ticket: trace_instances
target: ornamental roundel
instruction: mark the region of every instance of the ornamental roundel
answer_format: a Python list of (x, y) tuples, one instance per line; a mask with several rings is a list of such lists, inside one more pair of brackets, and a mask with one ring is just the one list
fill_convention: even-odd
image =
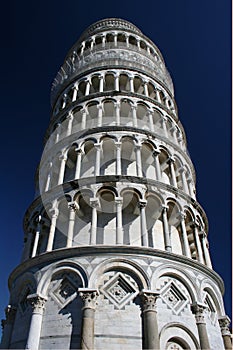
[(163, 302), (171, 309), (173, 313), (177, 315), (181, 313), (189, 303), (189, 299), (187, 293), (180, 283), (174, 280), (169, 279), (171, 280), (167, 281), (160, 291), (161, 291), (160, 295)]

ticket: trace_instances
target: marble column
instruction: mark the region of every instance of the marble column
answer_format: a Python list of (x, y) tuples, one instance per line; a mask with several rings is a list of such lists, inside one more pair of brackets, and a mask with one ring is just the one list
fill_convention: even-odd
[(116, 171), (117, 175), (121, 175), (121, 144), (123, 143), (119, 142), (115, 142), (116, 150)]
[(132, 113), (133, 125), (135, 127), (137, 127), (137, 106), (133, 106), (135, 105), (131, 106)]
[(44, 191), (47, 192), (50, 188), (52, 173), (52, 164), (53, 166), (52, 162), (49, 162), (48, 165), (49, 167), (48, 174), (46, 182)]
[(82, 116), (81, 126), (81, 130), (84, 130), (86, 127), (86, 120), (87, 112), (86, 108), (81, 110)]
[(90, 239), (90, 243), (91, 245), (95, 245), (96, 243), (97, 224), (97, 209), (100, 208), (100, 203), (98, 198), (91, 198), (90, 201), (90, 205), (92, 208), (92, 217), (91, 226)]
[(161, 181), (161, 170), (159, 160), (159, 156), (160, 152), (155, 150), (153, 153), (155, 164), (156, 179), (157, 181)]
[(76, 165), (75, 174), (75, 179), (79, 179), (80, 178), (81, 166), (81, 162), (82, 156), (84, 153), (81, 148), (75, 148), (75, 152), (77, 153)]
[(134, 77), (130, 75), (129, 78), (130, 92), (133, 93), (134, 93)]
[(195, 316), (198, 332), (199, 337), (200, 347), (203, 350), (210, 350), (210, 346), (208, 337), (207, 332), (205, 319), (204, 314), (205, 310), (207, 306), (203, 304), (199, 304), (196, 302), (191, 305), (191, 310), (192, 312)]
[(72, 131), (72, 125), (74, 117), (73, 116), (72, 112), (70, 112), (67, 117), (68, 123), (66, 132), (66, 136), (67, 136), (71, 135)]
[(198, 225), (195, 221), (191, 226), (192, 227), (195, 240), (198, 256), (198, 259), (200, 263), (204, 264), (203, 254), (202, 249), (201, 242), (200, 244), (199, 229)]
[(69, 220), (68, 226), (67, 241), (66, 246), (67, 248), (72, 247), (73, 238), (74, 232), (75, 220), (76, 216), (76, 212), (79, 208), (77, 203), (75, 202), (70, 202), (69, 204), (68, 202), (69, 211), (70, 209)]
[(61, 124), (59, 123), (57, 123), (55, 131), (55, 143), (56, 143), (60, 140), (61, 128)]
[(56, 224), (59, 212), (60, 211), (56, 208), (53, 208), (49, 210), (49, 213), (51, 213), (51, 219), (49, 235), (48, 240), (47, 247), (46, 251), (51, 251), (53, 247), (54, 237), (56, 228)]
[(122, 219), (122, 210), (123, 198), (121, 197), (115, 197), (116, 211), (116, 244), (121, 245), (123, 244), (123, 236)]
[(115, 111), (116, 121), (116, 125), (120, 125), (121, 124), (120, 115), (120, 103), (118, 100), (115, 104)]
[(159, 293), (149, 290), (143, 290), (140, 292), (142, 312), (143, 324), (143, 330), (144, 340), (143, 349), (148, 349), (159, 350), (160, 348), (159, 337), (157, 317), (157, 311), (156, 302), (159, 296)]
[(163, 209), (162, 214), (162, 218), (163, 226), (164, 236), (165, 250), (171, 252), (172, 250), (171, 244), (171, 240), (169, 226), (168, 222), (167, 213), (168, 207), (164, 205), (162, 207)]
[(1, 344), (1, 349), (8, 349), (10, 346), (12, 333), (15, 319), (17, 308), (11, 305), (8, 305), (5, 309), (5, 315), (6, 319), (4, 320), (2, 320), (2, 324), (3, 330)]
[(89, 350), (93, 350), (94, 348), (94, 316), (97, 303), (97, 298), (99, 294), (98, 289), (80, 288), (78, 290), (80, 296), (83, 301), (83, 306), (82, 310), (83, 312), (82, 319), (81, 340), (81, 349)]
[(62, 184), (64, 179), (65, 167), (67, 159), (67, 156), (63, 154), (61, 154), (59, 158), (59, 159), (61, 163), (60, 162), (60, 167), (58, 179), (58, 183), (57, 183), (58, 185)]
[(144, 81), (143, 83), (143, 87), (145, 96), (147, 96), (147, 98), (149, 94), (148, 93), (148, 81)]
[(182, 238), (184, 250), (184, 255), (188, 257), (189, 258), (191, 258), (191, 254), (188, 240), (186, 228), (185, 221), (185, 217), (186, 217), (185, 213), (181, 212), (179, 215), (180, 222), (182, 235)]
[(76, 101), (78, 92), (78, 84), (74, 84), (73, 91), (72, 102)]
[(142, 168), (141, 153), (141, 144), (137, 144), (135, 145), (136, 157), (136, 161), (137, 175), (138, 177), (142, 177), (143, 176), (142, 172)]
[(97, 106), (98, 112), (98, 118), (97, 125), (98, 127), (102, 126), (103, 122), (102, 123), (103, 113), (103, 108), (102, 104), (100, 104)]
[(224, 316), (222, 316), (218, 319), (220, 327), (223, 340), (225, 349), (228, 350), (232, 350), (232, 345), (231, 334), (229, 328), (230, 322), (230, 318), (226, 315)]
[(160, 104), (161, 102), (160, 91), (157, 89), (155, 90), (156, 94), (156, 99)]
[(147, 247), (148, 247), (148, 234), (147, 230), (146, 215), (145, 210), (147, 202), (146, 200), (140, 199), (138, 203), (138, 207), (140, 208), (140, 217), (141, 235), (141, 240), (142, 246)]
[(200, 239), (202, 244), (203, 254), (204, 252), (204, 258), (207, 266), (212, 269), (212, 265), (211, 261), (208, 247), (207, 234), (203, 231), (202, 230), (199, 234)]
[(104, 75), (101, 74), (99, 78), (100, 79), (99, 84), (99, 92), (103, 92), (104, 88)]
[(88, 96), (90, 92), (90, 88), (91, 84), (89, 80), (87, 80), (86, 83), (85, 96)]
[(33, 246), (32, 253), (31, 257), (35, 257), (36, 255), (37, 250), (38, 246), (39, 239), (41, 230), (41, 219), (42, 219), (41, 215), (39, 215), (36, 220), (37, 222), (35, 234), (34, 238), (34, 242)]
[(154, 132), (154, 127), (153, 114), (153, 110), (149, 110), (147, 113), (148, 118), (149, 122), (149, 127), (152, 132)]
[(189, 191), (186, 177), (185, 172), (186, 169), (183, 167), (182, 166), (179, 170), (179, 171), (181, 175), (183, 186), (184, 193), (185, 191), (188, 195), (189, 193)]
[(28, 337), (26, 345), (26, 349), (34, 350), (38, 350), (39, 348), (40, 336), (44, 310), (45, 309), (45, 305), (47, 298), (43, 296), (36, 294), (32, 294), (27, 297), (27, 298), (30, 302), (32, 306), (32, 314), (29, 331)]
[(119, 74), (118, 72), (115, 76), (115, 90), (118, 91), (120, 90), (119, 81)]
[(170, 168), (172, 183), (173, 186), (176, 187), (177, 187), (177, 183), (176, 178), (175, 168), (174, 165), (175, 161), (173, 157), (170, 157), (168, 161)]
[(100, 164), (101, 148), (102, 144), (100, 143), (95, 143), (94, 146), (96, 150), (96, 155), (95, 170), (95, 176), (99, 176), (100, 172)]

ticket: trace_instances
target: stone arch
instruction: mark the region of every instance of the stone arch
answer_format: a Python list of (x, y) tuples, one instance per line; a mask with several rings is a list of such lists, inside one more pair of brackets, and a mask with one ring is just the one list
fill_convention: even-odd
[[(213, 282), (209, 279), (204, 279), (201, 283), (200, 289), (201, 297), (201, 301), (205, 303), (205, 293), (208, 293), (211, 297), (215, 307), (218, 317), (226, 315), (225, 314), (225, 313), (222, 295), (221, 294), (219, 290)], [(209, 306), (207, 302), (208, 308)]]
[(121, 161), (122, 175), (138, 176), (137, 175), (136, 159), (135, 144), (135, 139), (131, 137), (127, 136), (123, 136), (121, 140)]
[(129, 126), (133, 126), (132, 106), (133, 104), (131, 100), (127, 99), (121, 99), (120, 104), (120, 124), (122, 125)]
[(67, 157), (64, 174), (64, 178), (63, 182), (67, 182), (72, 180), (75, 178), (75, 174), (77, 158), (76, 145), (72, 145), (69, 149), (67, 153)]
[(72, 129), (72, 133), (79, 132), (81, 128), (82, 122), (82, 114), (83, 108), (82, 106), (78, 106), (72, 110), (73, 118), (74, 118), (73, 120)]
[(109, 136), (106, 136), (101, 139), (102, 149), (102, 155), (100, 163), (100, 175), (111, 175), (116, 174), (116, 148), (114, 138)]
[(170, 185), (172, 181), (171, 178), (171, 176), (169, 164), (170, 153), (169, 152), (166, 148), (160, 146), (159, 148), (160, 152), (159, 156), (159, 160), (161, 171), (161, 181), (165, 183)]
[(71, 200), (65, 196), (62, 196), (62, 197), (58, 199), (57, 205), (58, 209), (58, 216), (56, 222), (56, 227), (55, 232), (53, 245), (53, 249), (57, 249), (66, 247), (67, 239), (68, 228), (69, 218), (69, 211), (68, 202)]
[(102, 102), (103, 110), (102, 125), (114, 125), (116, 124), (115, 119), (115, 100), (113, 99), (104, 99)]
[(121, 73), (119, 77), (119, 85), (120, 91), (130, 91), (129, 77), (128, 74), (124, 73)]
[(191, 330), (183, 324), (179, 322), (171, 322), (167, 324), (161, 329), (159, 337), (160, 337), (160, 348), (163, 349), (169, 350), (173, 349), (172, 344), (179, 346), (179, 349), (185, 349), (190, 350), (199, 349), (199, 344), (198, 340)]
[(134, 81), (134, 92), (140, 94), (144, 94), (144, 83), (142, 77), (138, 75), (135, 75), (134, 79), (133, 83)]
[(86, 107), (87, 111), (86, 118), (86, 128), (91, 128), (95, 127), (98, 123), (99, 109), (99, 102), (97, 101), (93, 101), (89, 103), (87, 103)]
[(163, 224), (161, 216), (163, 199), (155, 193), (151, 192), (149, 192), (146, 196), (147, 203), (146, 208), (146, 217), (148, 236), (149, 246), (154, 248), (157, 249), (164, 250), (165, 248), (164, 239), (163, 228)]
[(141, 151), (142, 172), (144, 178), (145, 177), (151, 179), (155, 179), (156, 177), (155, 161), (153, 153), (154, 152), (154, 148), (151, 143), (150, 143), (146, 141), (144, 142), (142, 142)]
[(140, 128), (148, 130), (150, 129), (150, 126), (148, 116), (148, 110), (149, 108), (147, 104), (145, 103), (138, 103), (137, 106), (137, 126)]
[(89, 138), (84, 141), (81, 147), (83, 151), (82, 157), (81, 160), (81, 166), (80, 177), (85, 177), (94, 176), (95, 172), (96, 156), (95, 139), (91, 138)]
[(104, 87), (103, 89), (104, 91), (108, 91), (115, 90), (115, 77), (114, 73), (111, 72), (107, 72), (105, 75), (104, 83)]
[(91, 77), (91, 82), (90, 93), (95, 93), (99, 92), (100, 88), (100, 75), (98, 74), (93, 74)]
[(181, 233), (180, 224), (180, 219), (179, 214), (181, 210), (179, 203), (173, 200), (168, 198), (167, 201), (168, 210), (167, 213), (168, 221), (170, 232), (171, 242), (172, 252), (178, 254), (182, 254), (183, 252), (183, 241)]

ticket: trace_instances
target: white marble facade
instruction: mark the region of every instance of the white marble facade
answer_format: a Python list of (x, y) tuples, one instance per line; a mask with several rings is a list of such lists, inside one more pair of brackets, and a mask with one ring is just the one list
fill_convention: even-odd
[(225, 314), (222, 296), (225, 288), (220, 277), (213, 271), (209, 251), (208, 238), (208, 221), (204, 211), (196, 199), (195, 171), (187, 150), (185, 133), (178, 116), (172, 81), (161, 54), (156, 45), (131, 23), (120, 19), (107, 19), (95, 23), (86, 30), (68, 53), (64, 63), (54, 81), (51, 94), (52, 116), (46, 134), (44, 151), (36, 175), (36, 195), (24, 218), (25, 241), (21, 264), (9, 276), (10, 299), (3, 325), (2, 349), (46, 349), (159, 349), (163, 350), (202, 349), (230, 349), (229, 319)]

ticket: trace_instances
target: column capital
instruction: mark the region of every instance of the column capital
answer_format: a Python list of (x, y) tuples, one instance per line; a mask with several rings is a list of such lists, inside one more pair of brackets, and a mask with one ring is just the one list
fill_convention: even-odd
[(102, 143), (101, 143), (97, 142), (99, 143), (94, 143), (94, 146), (95, 148), (100, 150), (102, 146)]
[(195, 303), (191, 304), (191, 310), (194, 315), (195, 313), (196, 323), (198, 324), (202, 323), (205, 324), (206, 322), (205, 323), (204, 313), (207, 308), (207, 305), (205, 304), (194, 302)]
[(75, 211), (79, 210), (79, 206), (77, 202), (73, 201), (68, 203), (68, 208), (71, 210)]
[(178, 170), (178, 172), (182, 173), (186, 171), (185, 167), (183, 166), (181, 166)]
[(166, 212), (169, 208), (167, 205), (163, 204), (162, 203), (162, 207), (161, 205), (163, 211)]
[(160, 293), (155, 291), (143, 289), (139, 294), (140, 295), (142, 304), (141, 304), (143, 313), (144, 312), (151, 311), (157, 312), (157, 307), (156, 302), (159, 297), (160, 297)]
[(122, 142), (121, 141), (117, 141), (114, 143), (117, 148), (120, 148), (122, 144)]
[(93, 208), (98, 208), (96, 209), (100, 208), (100, 203), (99, 198), (93, 197), (95, 198), (90, 198), (90, 206)]
[(99, 294), (99, 293), (98, 289), (84, 288), (78, 288), (78, 291), (80, 296), (84, 303), (84, 305), (83, 309), (89, 308), (94, 310), (97, 304), (97, 298)]
[(64, 154), (60, 154), (59, 156), (59, 160), (62, 161), (64, 160), (65, 162), (67, 159), (67, 155)]
[(174, 163), (175, 161), (174, 157), (172, 156), (170, 156), (167, 161), (169, 163)]
[(49, 212), (52, 218), (53, 216), (55, 218), (56, 217), (57, 219), (59, 212), (58, 208), (51, 208), (50, 210), (49, 208)]
[(145, 208), (147, 204), (147, 200), (143, 199), (139, 199), (139, 200), (137, 204), (140, 209)]
[(73, 112), (71, 111), (69, 111), (68, 116), (67, 114), (66, 119), (68, 119), (73, 120), (74, 116), (73, 117)]
[(123, 203), (123, 197), (115, 197), (115, 203), (118, 205), (122, 205)]
[(47, 297), (43, 296), (39, 294), (35, 293), (35, 294), (28, 295), (27, 299), (31, 304), (33, 312), (34, 313), (38, 313), (42, 314), (44, 310), (46, 301), (47, 301)]
[(79, 154), (82, 153), (80, 154), (84, 154), (84, 152), (80, 147), (79, 149), (78, 147), (74, 149), (75, 152)]
[(224, 316), (219, 317), (218, 321), (219, 323), (222, 335), (222, 336), (231, 335), (229, 328), (230, 322), (231, 322), (230, 318), (226, 315)]
[(179, 213), (178, 213), (177, 217), (183, 220), (186, 218), (186, 213), (185, 212), (181, 212)]

